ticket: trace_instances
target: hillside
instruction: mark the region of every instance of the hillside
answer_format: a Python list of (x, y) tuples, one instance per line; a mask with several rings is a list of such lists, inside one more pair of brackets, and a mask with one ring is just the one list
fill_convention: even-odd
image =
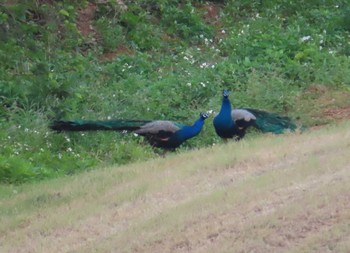
[(304, 133), (279, 136), (266, 135), (236, 143), (230, 143), (155, 159), (145, 162), (116, 167), (107, 167), (73, 176), (19, 186), (1, 186), (0, 219), (0, 252), (7, 252), (171, 252), (318, 252), (350, 253), (350, 159), (349, 154), (350, 148), (349, 121), (343, 123)]
[[(54, 133), (47, 127), (56, 119), (167, 119), (189, 124), (203, 111), (219, 111), (222, 88), (230, 89), (233, 106), (258, 108), (290, 116), (302, 129), (315, 128), (350, 117), (350, 51), (349, 36), (350, 26), (348, 1), (296, 1), (239, 1), (109, 0), (85, 0), (73, 1), (33, 0), (24, 1), (4, 0), (0, 2), (0, 143), (0, 180), (2, 184), (19, 184), (75, 174), (79, 172), (110, 165), (119, 165), (156, 158), (160, 155), (134, 135), (109, 132), (87, 133)], [(186, 152), (191, 149), (209, 147), (223, 142), (215, 135), (210, 118), (205, 125), (201, 134), (182, 145), (178, 152)], [(247, 135), (253, 137), (259, 134), (254, 132)]]

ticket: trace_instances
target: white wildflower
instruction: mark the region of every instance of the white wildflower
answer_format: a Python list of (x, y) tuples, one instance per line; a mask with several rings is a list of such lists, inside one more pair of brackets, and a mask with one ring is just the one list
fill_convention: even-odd
[(305, 36), (300, 39), (301, 42), (305, 42), (311, 40), (311, 36)]
[(210, 64), (209, 64), (205, 62), (201, 64), (200, 67), (201, 68), (205, 68), (209, 67)]

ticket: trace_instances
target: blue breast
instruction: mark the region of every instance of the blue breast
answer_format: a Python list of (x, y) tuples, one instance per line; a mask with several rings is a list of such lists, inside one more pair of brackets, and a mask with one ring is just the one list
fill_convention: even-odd
[(235, 125), (233, 119), (232, 121), (231, 112), (231, 104), (228, 98), (224, 96), (220, 112), (219, 113), (214, 119), (213, 123), (216, 133), (222, 138), (232, 138), (234, 133), (234, 127)]

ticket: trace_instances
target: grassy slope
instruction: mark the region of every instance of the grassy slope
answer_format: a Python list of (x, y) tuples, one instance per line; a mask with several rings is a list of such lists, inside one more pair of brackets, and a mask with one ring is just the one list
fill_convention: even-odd
[(339, 252), (350, 252), (350, 167), (350, 144), (349, 121), (338, 125), (300, 134), (277, 136), (266, 135), (236, 143), (231, 143), (157, 159), (142, 163), (119, 167), (112, 167), (88, 172), (75, 176), (19, 186), (1, 186), (0, 219), (0, 252)]

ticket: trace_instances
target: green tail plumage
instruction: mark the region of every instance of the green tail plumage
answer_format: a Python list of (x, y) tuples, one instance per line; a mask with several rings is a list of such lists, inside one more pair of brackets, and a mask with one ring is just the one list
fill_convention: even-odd
[(139, 129), (143, 125), (151, 121), (143, 120), (110, 120), (102, 121), (80, 120), (74, 120), (72, 121), (56, 121), (49, 127), (53, 130), (58, 131), (86, 131), (107, 130), (120, 131), (129, 130), (131, 131)]
[(243, 108), (246, 110), (250, 111), (256, 118), (256, 120), (254, 126), (258, 129), (263, 132), (271, 132), (276, 134), (280, 134), (285, 132), (286, 131), (295, 131), (297, 128), (296, 124), (288, 117), (286, 116), (282, 116), (278, 114), (250, 108)]

